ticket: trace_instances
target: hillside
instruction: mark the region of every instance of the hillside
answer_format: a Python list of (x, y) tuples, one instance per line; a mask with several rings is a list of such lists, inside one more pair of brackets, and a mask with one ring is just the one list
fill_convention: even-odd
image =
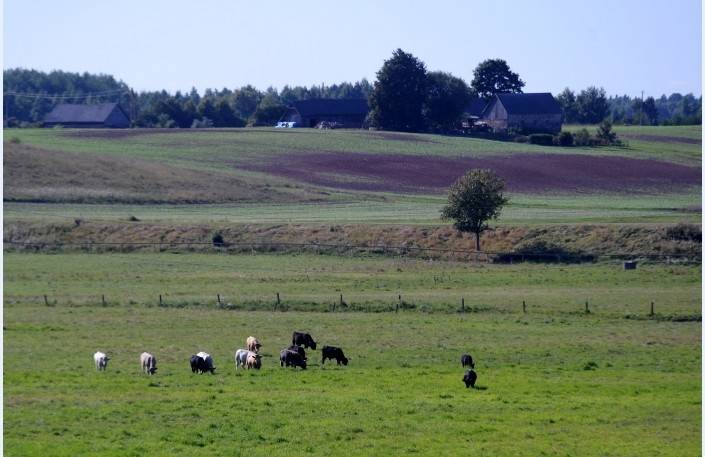
[[(6, 230), (37, 240), (37, 227), (72, 226), (75, 219), (94, 224), (71, 230), (73, 242), (81, 232), (93, 242), (110, 233), (130, 233), (119, 242), (152, 241), (154, 232), (168, 233), (184, 227), (206, 227), (205, 232), (256, 223), (259, 227), (298, 224), (300, 229), (277, 230), (289, 242), (317, 241), (306, 227), (341, 225), (359, 228), (338, 232), (336, 243), (355, 244), (360, 227), (383, 224), (391, 230), (363, 229), (365, 242), (395, 244), (406, 226), (417, 240), (423, 239), (415, 231), (448, 227), (438, 219), (447, 186), (468, 168), (491, 167), (506, 179), (511, 200), (496, 225), (509, 229), (525, 227), (564, 226), (568, 224), (654, 224), (643, 233), (643, 240), (657, 238), (663, 224), (700, 220), (700, 130), (696, 127), (623, 127), (618, 130), (629, 146), (620, 148), (559, 148), (449, 136), (382, 132), (254, 129), (168, 130), (7, 130), (5, 134), (4, 189)], [(523, 238), (509, 237), (487, 249), (505, 250)], [(100, 225), (102, 235), (89, 235), (83, 230)], [(257, 241), (258, 230), (253, 229), (245, 241)], [(599, 244), (580, 248), (600, 251)]]

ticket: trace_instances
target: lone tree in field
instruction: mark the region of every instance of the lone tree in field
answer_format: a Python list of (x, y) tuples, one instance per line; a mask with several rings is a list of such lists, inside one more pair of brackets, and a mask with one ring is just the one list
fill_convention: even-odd
[(488, 99), (499, 93), (522, 93), (522, 89), (525, 84), (520, 78), (518, 74), (511, 71), (506, 61), (501, 59), (489, 59), (480, 63), (474, 71), (474, 77), (471, 85), (478, 96), (484, 99)]
[(498, 218), (502, 208), (509, 200), (504, 194), (505, 188), (505, 181), (490, 169), (473, 169), (460, 178), (450, 187), (447, 204), (442, 210), (442, 220), (454, 220), (454, 226), (458, 231), (476, 234), (476, 249), (480, 251), (480, 234), (487, 229), (489, 220)]

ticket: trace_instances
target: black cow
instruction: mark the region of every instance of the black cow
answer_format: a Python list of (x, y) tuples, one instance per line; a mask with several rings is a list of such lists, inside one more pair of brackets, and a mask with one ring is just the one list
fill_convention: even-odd
[(321, 364), (323, 365), (326, 359), (334, 359), (337, 361), (337, 365), (343, 364), (343, 365), (347, 366), (349, 360), (345, 356), (341, 348), (329, 346), (322, 346), (322, 360)]
[(474, 362), (472, 358), (469, 354), (462, 354), (461, 357), (461, 366), (464, 367), (468, 366), (472, 368), (474, 368)]
[(475, 370), (469, 369), (471, 370), (467, 370), (463, 378), (463, 380), (464, 384), (465, 382), (466, 388), (471, 387), (475, 388), (475, 384), (477, 379), (477, 374), (473, 371)]
[(306, 354), (304, 348), (300, 346), (296, 345), (292, 345), (286, 349), (295, 352), (296, 352), (305, 360), (307, 360)]
[(298, 352), (285, 349), (280, 352), (280, 366), (287, 366), (301, 367), (304, 371), (306, 368), (306, 361)]
[(303, 347), (310, 348), (316, 351), (316, 343), (313, 339), (309, 333), (294, 331), (292, 337), (292, 345), (305, 346)]
[(196, 373), (199, 369), (199, 362), (203, 360), (202, 359), (196, 355), (192, 355), (190, 359), (190, 365), (192, 372), (192, 373)]
[[(193, 373), (197, 372), (201, 374), (208, 372), (214, 373), (215, 368), (213, 365), (213, 361), (210, 355), (204, 353), (199, 353), (200, 354), (194, 355), (190, 358), (190, 365)], [(204, 356), (200, 355), (204, 354)]]

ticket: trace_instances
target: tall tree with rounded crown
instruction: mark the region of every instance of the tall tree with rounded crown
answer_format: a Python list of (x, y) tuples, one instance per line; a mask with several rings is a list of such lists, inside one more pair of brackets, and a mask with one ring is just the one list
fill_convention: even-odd
[(373, 126), (386, 130), (407, 131), (419, 131), (424, 129), (424, 118), (422, 112), (426, 98), (427, 84), (427, 74), (425, 64), (411, 54), (397, 48), (391, 58), (385, 61), (382, 67), (377, 73), (377, 79), (369, 99), (370, 109), (370, 121)]
[(520, 78), (518, 74), (511, 71), (506, 61), (502, 59), (487, 59), (479, 64), (474, 71), (474, 77), (471, 86), (481, 98), (488, 99), (499, 93), (522, 93), (522, 89), (525, 84)]

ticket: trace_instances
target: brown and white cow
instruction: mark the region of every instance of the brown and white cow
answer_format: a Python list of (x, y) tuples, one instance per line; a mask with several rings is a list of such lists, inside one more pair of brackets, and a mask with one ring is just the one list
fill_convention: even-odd
[(255, 352), (257, 353), (261, 347), (262, 346), (258, 340), (254, 337), (253, 336), (249, 336), (246, 341), (246, 346), (249, 351)]

